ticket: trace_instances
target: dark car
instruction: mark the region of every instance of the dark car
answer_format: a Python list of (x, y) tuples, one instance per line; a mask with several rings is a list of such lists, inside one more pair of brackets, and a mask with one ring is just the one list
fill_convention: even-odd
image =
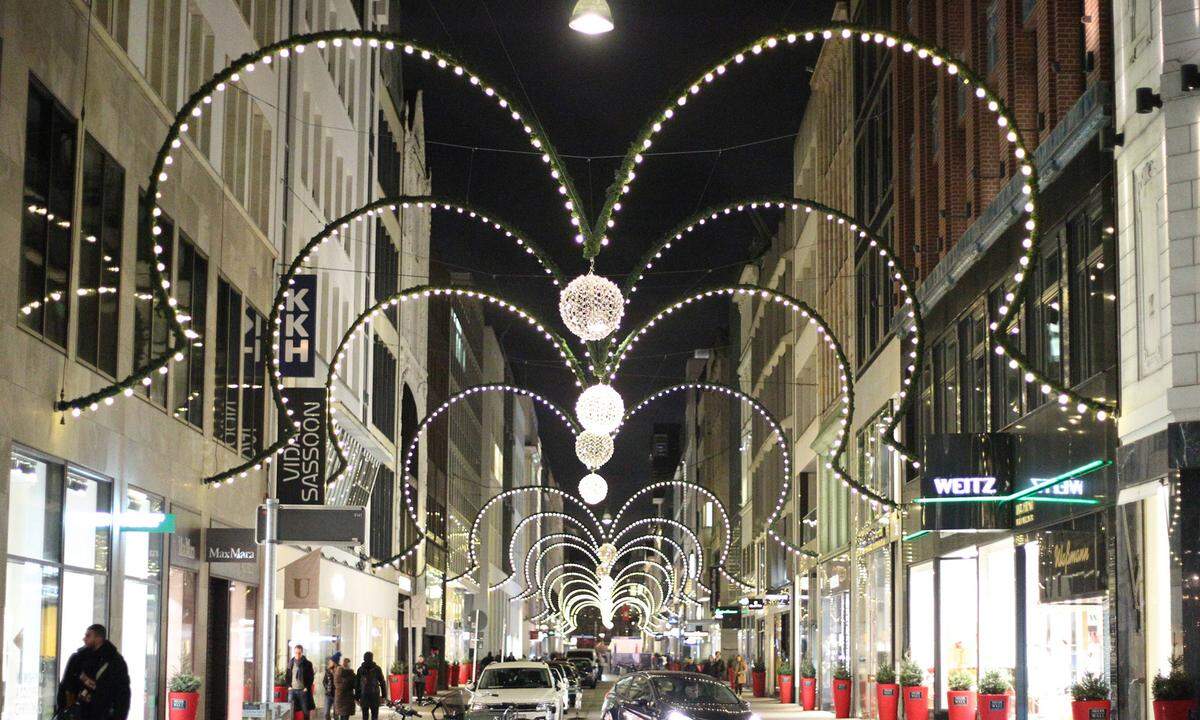
[(599, 675), (598, 668), (591, 659), (586, 658), (577, 657), (568, 659), (580, 676), (581, 684), (585, 687), (594, 689), (597, 685)]
[(605, 697), (601, 720), (684, 720), (761, 720), (750, 709), (749, 704), (735, 696), (727, 684), (698, 673), (661, 671), (641, 671), (622, 678)]

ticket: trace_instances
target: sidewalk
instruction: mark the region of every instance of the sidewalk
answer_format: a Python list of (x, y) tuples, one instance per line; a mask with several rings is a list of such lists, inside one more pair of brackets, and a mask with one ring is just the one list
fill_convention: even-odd
[(765, 720), (781, 720), (785, 718), (792, 720), (833, 720), (834, 713), (826, 711), (803, 711), (798, 704), (783, 704), (773, 697), (758, 698), (743, 696), (750, 706), (751, 710)]

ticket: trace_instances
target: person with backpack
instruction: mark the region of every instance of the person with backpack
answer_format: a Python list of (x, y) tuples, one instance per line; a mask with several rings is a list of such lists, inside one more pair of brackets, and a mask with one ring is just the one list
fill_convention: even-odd
[(362, 709), (363, 720), (378, 720), (379, 705), (383, 696), (386, 683), (382, 669), (379, 665), (374, 662), (372, 652), (364, 652), (363, 661), (356, 673), (356, 694), (358, 702)]

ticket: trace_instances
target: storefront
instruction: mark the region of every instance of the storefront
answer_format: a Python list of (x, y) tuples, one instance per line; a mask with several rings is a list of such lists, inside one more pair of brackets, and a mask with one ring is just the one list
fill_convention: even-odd
[(840, 664), (850, 665), (850, 646), (851, 581), (849, 555), (845, 554), (818, 566), (820, 627), (819, 655), (817, 659), (817, 672), (821, 687), (820, 697), (821, 709), (833, 710), (832, 682), (834, 669)]
[[(205, 716), (208, 720), (236, 720), (242, 718), (242, 703), (259, 697), (257, 665), (258, 646), (256, 639), (260, 603), (258, 586), (259, 564), (251, 531), (241, 531), (235, 545), (227, 545), (228, 539), (216, 543), (214, 530), (229, 530), (215, 525), (206, 531), (205, 548), (209, 572), (207, 593), (206, 684), (203, 688)], [(213, 553), (218, 548), (225, 552)]]
[(860, 536), (854, 559), (854, 591), (851, 612), (855, 654), (852, 670), (855, 678), (855, 696), (860, 704), (859, 717), (870, 718), (878, 717), (874, 699), (873, 684), (875, 675), (882, 664), (894, 662), (893, 639), (893, 622), (894, 582), (893, 559), (894, 546), (877, 526)]

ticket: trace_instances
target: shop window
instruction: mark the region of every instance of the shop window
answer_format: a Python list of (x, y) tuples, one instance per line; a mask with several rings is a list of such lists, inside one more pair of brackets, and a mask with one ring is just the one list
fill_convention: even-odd
[(198, 579), (196, 573), (184, 568), (171, 566), (168, 574), (167, 633), (166, 669), (168, 677), (180, 672), (200, 674), (194, 663)]
[[(152, 720), (158, 717), (161, 692), (159, 675), (160, 653), (160, 622), (164, 557), (164, 535), (159, 533), (124, 531), (121, 538), (124, 546), (123, 601), (121, 651), (128, 665), (131, 687), (130, 720)], [(132, 513), (164, 513), (163, 498), (130, 487), (127, 492), (124, 511)]]
[(974, 673), (977, 665), (978, 645), (978, 599), (977, 562), (972, 548), (970, 557), (947, 557), (940, 560), (937, 565), (941, 595), (938, 616), (940, 636), (940, 673), (937, 679), (937, 698), (946, 698), (948, 675), (956, 670), (964, 670)]
[(879, 667), (886, 663), (893, 663), (896, 656), (893, 646), (892, 597), (893, 573), (892, 545), (885, 544), (870, 551), (856, 554), (855, 559), (860, 586), (855, 595), (855, 607), (851, 614), (856, 626), (855, 634), (858, 660), (855, 666), (857, 687), (857, 696), (867, 712), (861, 717), (879, 717), (871, 683)]
[(1116, 310), (1117, 300), (1114, 237), (1097, 208), (1072, 221), (1068, 226), (1068, 249), (1071, 266), (1071, 373), (1072, 382), (1078, 384), (1112, 367), (1116, 361)]
[(3, 720), (49, 716), (54, 706), (57, 681), (65, 662), (78, 646), (88, 625), (96, 623), (108, 624), (108, 574), (111, 551), (112, 486), (108, 481), (14, 450), (10, 462), (7, 559), (3, 625), (5, 702)]
[(980, 546), (979, 551), (979, 641), (979, 670), (981, 674), (989, 670), (1007, 671), (1010, 677), (1015, 677), (1016, 667), (1016, 621), (1015, 554), (1013, 541), (1011, 537), (997, 542)]
[(203, 424), (204, 390), (205, 341), (203, 334), (206, 327), (207, 301), (208, 261), (196, 248), (193, 242), (181, 232), (178, 239), (176, 276), (172, 291), (179, 304), (178, 309), (184, 316), (189, 317), (185, 327), (190, 331), (188, 346), (180, 350), (184, 359), (175, 363), (172, 370), (174, 390), (174, 415), (199, 429)]
[(66, 348), (70, 295), (71, 244), (75, 193), (76, 121), (37, 79), (31, 76), (26, 117), (24, 184), (21, 219), (19, 322), (58, 347)]
[(850, 664), (852, 660), (850, 653), (850, 580), (848, 563), (844, 558), (830, 561), (820, 567), (820, 627), (822, 635), (820, 646), (820, 663), (817, 676), (821, 679), (823, 709), (832, 710), (832, 687), (833, 669), (840, 663)]
[(81, 223), (79, 250), (79, 274), (77, 291), (78, 313), (76, 352), (79, 359), (111, 376), (115, 376), (117, 368), (117, 342), (119, 323), (118, 303), (125, 195), (125, 171), (89, 133), (85, 141), (83, 164)]

